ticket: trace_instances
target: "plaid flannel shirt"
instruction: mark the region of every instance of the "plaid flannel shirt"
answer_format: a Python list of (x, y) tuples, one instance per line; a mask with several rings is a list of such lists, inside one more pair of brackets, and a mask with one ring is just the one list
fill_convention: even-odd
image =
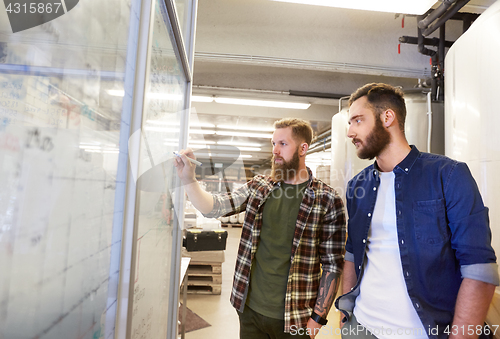
[[(325, 271), (332, 272), (339, 276), (342, 272), (344, 260), (346, 233), (346, 221), (342, 200), (331, 187), (313, 177), (311, 172), (308, 168), (309, 180), (299, 210), (291, 252), (291, 266), (289, 271), (285, 301), (284, 319), (285, 323), (284, 331), (289, 332), (291, 326), (295, 325), (299, 329), (305, 327), (315, 306), (321, 275), (321, 268)], [(267, 176), (258, 175), (234, 192), (213, 196), (214, 205), (213, 210), (205, 217), (215, 217), (234, 214), (246, 211), (238, 253), (231, 297), (231, 303), (239, 312), (243, 312), (247, 295), (250, 278), (251, 264), (257, 250), (260, 238), (264, 203), (272, 191), (280, 185)]]

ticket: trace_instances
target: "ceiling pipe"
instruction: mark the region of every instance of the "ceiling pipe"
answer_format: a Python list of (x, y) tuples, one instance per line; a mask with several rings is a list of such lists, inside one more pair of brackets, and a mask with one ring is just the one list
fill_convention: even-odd
[(438, 70), (438, 56), (437, 51), (426, 48), (424, 43), (424, 39), (421, 28), (417, 28), (418, 33), (417, 37), (418, 41), (418, 51), (422, 54), (427, 55), (431, 57), (432, 66), (431, 83), (431, 90), (434, 97), (437, 93), (438, 83), (438, 78), (442, 75)]
[(211, 86), (205, 85), (193, 85), (193, 90), (206, 91), (220, 91), (240, 93), (254, 93), (263, 94), (284, 95), (289, 96), (291, 92), (287, 91), (264, 90), (260, 89), (241, 88), (227, 87)]
[[(402, 43), (417, 45), (418, 43), (418, 37), (402, 36), (399, 38), (399, 42)], [(440, 42), (440, 38), (424, 38), (423, 43), (428, 46), (439, 46)], [(452, 46), (454, 42), (450, 41), (445, 41), (444, 47), (449, 48)]]
[(418, 21), (418, 28), (423, 29), (423, 30), (429, 27), (429, 25), (446, 12), (450, 6), (454, 4), (457, 0), (444, 0), (442, 4), (423, 19)]
[(289, 93), (290, 96), (311, 97), (315, 98), (334, 99), (338, 99), (344, 96), (343, 94), (326, 93), (314, 92), (300, 91), (294, 90), (290, 90)]
[(434, 23), (423, 30), (422, 34), (423, 36), (427, 36), (431, 34), (440, 27), (447, 21), (453, 17), (457, 12), (469, 2), (469, 0), (458, 0), (454, 6), (452, 7), (442, 16)]
[(315, 137), (316, 138), (313, 138), (311, 145), (314, 144), (320, 140), (324, 139), (324, 138), (329, 136), (331, 133), (331, 128), (329, 129)]
[(440, 38), (439, 39), (440, 42), (438, 46), (439, 65), (440, 65), (441, 70), (444, 70), (445, 49), (445, 38), (446, 34), (445, 33), (446, 29), (446, 25), (441, 25), (439, 29)]
[(342, 108), (342, 101), (350, 98), (350, 96), (346, 96), (339, 98), (339, 112), (341, 112)]
[(430, 57), (435, 58), (437, 53), (435, 50), (432, 50), (425, 47), (424, 41), (424, 37), (422, 33), (422, 29), (420, 28), (418, 28), (418, 32), (417, 39), (418, 49), (419, 53), (430, 56)]
[(319, 152), (324, 151), (325, 151), (331, 148), (331, 137), (327, 137), (324, 142), (318, 143), (309, 149), (306, 154), (308, 155)]

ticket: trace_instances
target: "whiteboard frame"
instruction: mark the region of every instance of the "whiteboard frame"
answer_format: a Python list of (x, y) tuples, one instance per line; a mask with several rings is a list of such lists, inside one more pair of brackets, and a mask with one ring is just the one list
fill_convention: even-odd
[[(136, 250), (134, 239), (136, 239), (138, 214), (135, 212), (138, 205), (138, 198), (136, 180), (133, 175), (134, 171), (129, 169), (127, 176), (125, 206), (123, 226), (122, 247), (122, 253), (120, 267), (120, 278), (118, 290), (118, 302), (115, 332), (115, 339), (130, 338), (131, 332), (131, 318), (133, 294), (133, 284), (131, 284), (132, 265)], [(153, 0), (142, 0), (140, 5), (141, 11), (139, 25), (139, 34), (137, 44), (137, 54), (135, 72), (135, 81), (133, 95), (133, 103), (130, 133), (129, 138), (136, 131), (142, 129), (143, 110), (145, 102), (145, 90), (147, 81), (148, 57), (150, 50), (150, 40), (153, 22), (152, 18), (154, 7), (152, 4)], [(140, 161), (138, 152), (129, 153), (129, 159), (130, 169), (135, 166), (135, 173), (138, 173)], [(139, 150), (141, 139), (137, 137), (134, 147)], [(135, 139), (128, 139), (132, 141)]]
[[(192, 79), (192, 71), (194, 64), (194, 49), (198, 1), (196, 0), (190, 0), (188, 11), (190, 15), (189, 19), (186, 41), (182, 38), (181, 28), (176, 13), (174, 0), (165, 0), (167, 10), (174, 34), (176, 47), (177, 46), (183, 67), (187, 66), (184, 70), (187, 82), (185, 97), (185, 108), (180, 125), (182, 133), (180, 133), (179, 145), (185, 149), (187, 146), (188, 139), (189, 121), (191, 109)], [(169, 313), (167, 339), (178, 338), (178, 309), (180, 290), (181, 263), (182, 233), (184, 222), (184, 217), (185, 195), (182, 185), (178, 185), (175, 191), (175, 198), (174, 205), (183, 207), (174, 209), (181, 212), (176, 217), (177, 224), (174, 224), (172, 239), (172, 270), (170, 276), (170, 286), (171, 286), (169, 298), (170, 301), (168, 315)]]
[[(176, 46), (180, 56), (184, 72), (186, 78), (188, 83), (192, 83), (192, 65), (189, 64), (189, 59), (186, 50), (191, 50), (188, 48), (186, 48), (182, 34), (182, 30), (179, 22), (175, 5), (174, 0), (164, 0), (167, 10), (173, 32), (174, 37)], [(190, 0), (188, 11), (191, 12), (192, 8), (192, 0)], [(191, 33), (191, 29), (189, 32)]]
[[(138, 173), (139, 162), (139, 154), (133, 154), (128, 156), (136, 156), (130, 159), (130, 166), (136, 166), (135, 171), (129, 170), (127, 176), (125, 206), (122, 242), (122, 253), (120, 267), (120, 278), (118, 292), (118, 302), (115, 332), (115, 338), (119, 339), (124, 338), (130, 339), (132, 335), (132, 321), (134, 287), (132, 283), (133, 264), (137, 253), (137, 247), (135, 241), (137, 234), (139, 199), (136, 182), (133, 173)], [(149, 76), (147, 71), (150, 63), (151, 47), (151, 41), (153, 37), (154, 13), (154, 0), (141, 0), (141, 15), (139, 25), (139, 30), (133, 99), (133, 106), (130, 136), (135, 132), (142, 129), (143, 113), (145, 109), (145, 91)], [(173, 0), (163, 0), (166, 5), (171, 27), (175, 40), (173, 44), (179, 53), (184, 73), (186, 78), (185, 109), (181, 119), (179, 143), (182, 148), (186, 148), (188, 139), (189, 115), (191, 104), (192, 82), (192, 68), (194, 64), (194, 47), (196, 24), (197, 0), (190, 0), (189, 5), (190, 20), (188, 28), (187, 47), (183, 39)], [(182, 236), (183, 214), (185, 201), (183, 188), (179, 185), (176, 191), (174, 205), (183, 207), (176, 209), (181, 213), (174, 220), (172, 251), (172, 269), (170, 273), (170, 295), (168, 308), (167, 339), (177, 338), (178, 305), (179, 301)], [(141, 138), (131, 139), (135, 144), (128, 146), (139, 149)], [(189, 51), (189, 56), (185, 51)]]

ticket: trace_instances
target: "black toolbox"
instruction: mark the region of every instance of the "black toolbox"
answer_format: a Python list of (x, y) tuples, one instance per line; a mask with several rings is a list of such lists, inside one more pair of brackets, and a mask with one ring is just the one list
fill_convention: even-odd
[(183, 246), (186, 247), (188, 252), (197, 251), (210, 251), (225, 250), (226, 248), (227, 236), (228, 234), (226, 230), (221, 230), (217, 229), (215, 230), (206, 231), (198, 230), (186, 230), (185, 237), (183, 240)]

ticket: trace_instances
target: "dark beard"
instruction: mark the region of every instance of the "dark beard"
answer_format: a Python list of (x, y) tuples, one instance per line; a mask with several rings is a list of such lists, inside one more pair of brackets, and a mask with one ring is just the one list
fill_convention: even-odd
[(292, 180), (298, 173), (299, 168), (300, 164), (299, 157), (299, 149), (298, 147), (292, 158), (289, 162), (288, 162), (283, 159), (283, 164), (279, 164), (275, 163), (275, 157), (273, 154), (272, 161), (272, 168), (271, 177), (274, 181), (278, 182), (282, 182)]
[[(376, 117), (375, 122), (375, 126), (367, 137), (365, 142), (360, 143), (362, 147), (357, 152), (357, 154), (360, 159), (367, 159), (371, 160), (380, 154), (385, 148), (389, 143), (391, 138), (390, 134), (384, 127), (379, 117)], [(359, 142), (359, 139), (353, 139), (353, 142)]]

